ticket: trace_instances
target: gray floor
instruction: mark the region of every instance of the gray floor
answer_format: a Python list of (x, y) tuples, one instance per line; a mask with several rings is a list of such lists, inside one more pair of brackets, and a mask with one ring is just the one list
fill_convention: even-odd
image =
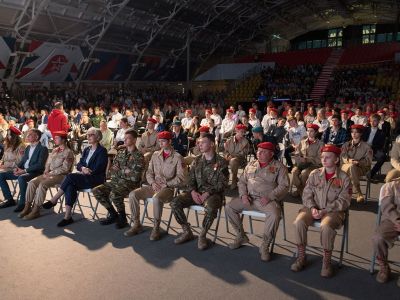
[[(344, 265), (341, 269), (335, 268), (336, 277), (323, 280), (319, 275), (321, 264), (321, 248), (308, 248), (308, 268), (299, 274), (289, 271), (294, 251), (292, 222), (300, 206), (299, 199), (288, 198), (285, 204), (287, 231), (287, 241), (283, 241), (282, 227), (279, 228), (273, 259), (270, 263), (260, 262), (258, 253), (259, 237), (251, 235), (251, 244), (233, 251), (226, 247), (233, 236), (225, 231), (225, 218), (221, 219), (217, 243), (206, 251), (197, 251), (196, 240), (180, 246), (172, 244), (178, 229), (174, 221), (172, 231), (157, 242), (149, 241), (150, 226), (144, 233), (132, 238), (125, 238), (122, 234), (123, 230), (116, 230), (113, 226), (103, 227), (90, 218), (90, 209), (84, 208), (85, 218), (78, 212), (74, 217), (77, 222), (65, 229), (54, 226), (63, 217), (51, 212), (34, 221), (19, 220), (11, 208), (0, 211), (0, 299), (149, 299), (162, 298), (166, 299), (207, 298), (238, 299), (242, 298), (257, 299), (266, 297), (276, 299), (373, 299), (377, 298), (400, 299), (399, 290), (396, 284), (400, 268), (392, 263), (393, 274), (392, 281), (385, 285), (378, 284), (368, 271), (371, 255), (371, 235), (374, 230), (377, 206), (376, 200), (380, 185), (372, 185), (372, 201), (364, 205), (353, 203), (350, 215), (350, 232), (349, 253), (344, 255)], [(319, 233), (311, 231), (309, 235), (309, 245), (319, 247)], [(395, 246), (390, 253), (391, 260), (400, 262), (399, 246)], [(261, 233), (263, 223), (254, 221), (255, 233)], [(341, 239), (338, 232), (335, 249), (339, 249)], [(169, 207), (163, 211), (165, 220), (169, 215)], [(86, 195), (80, 202), (87, 203)], [(245, 225), (248, 230), (248, 223), (246, 218)], [(191, 222), (195, 223), (192, 213)], [(384, 171), (389, 167), (385, 165)], [(335, 257), (339, 254), (336, 250)]]

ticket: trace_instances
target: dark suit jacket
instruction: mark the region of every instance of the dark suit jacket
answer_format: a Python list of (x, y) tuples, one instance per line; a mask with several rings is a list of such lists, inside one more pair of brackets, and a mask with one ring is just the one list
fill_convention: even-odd
[(106, 179), (106, 171), (108, 160), (107, 151), (102, 145), (98, 145), (94, 153), (90, 159), (88, 164), (86, 164), (86, 160), (89, 154), (90, 146), (84, 149), (82, 156), (80, 160), (77, 165), (77, 170), (80, 171), (82, 170), (82, 167), (87, 167), (92, 171), (91, 175), (86, 175), (85, 178), (89, 184), (95, 186), (103, 183)]
[(179, 135), (176, 135), (174, 132), (173, 135), (172, 144), (174, 149), (180, 154), (185, 157), (187, 155), (188, 147), (188, 139), (186, 133), (185, 133), (181, 131)]
[[(378, 150), (382, 150), (384, 151), (385, 142), (386, 138), (385, 133), (380, 129), (378, 129), (374, 137), (371, 148), (373, 149), (374, 153)], [(363, 136), (362, 139), (366, 142), (368, 141), (371, 131), (371, 127), (366, 127), (364, 130)]]
[(22, 159), (18, 165), (18, 168), (23, 169), (28, 173), (36, 175), (42, 174), (44, 172), (45, 168), (46, 161), (48, 157), (48, 151), (47, 147), (44, 146), (39, 143), (35, 148), (35, 149), (29, 162), (29, 166), (26, 170), (24, 166), (24, 165), (27, 160), (28, 160), (29, 156), (29, 151), (31, 147), (32, 146), (28, 146), (25, 150), (24, 155)]

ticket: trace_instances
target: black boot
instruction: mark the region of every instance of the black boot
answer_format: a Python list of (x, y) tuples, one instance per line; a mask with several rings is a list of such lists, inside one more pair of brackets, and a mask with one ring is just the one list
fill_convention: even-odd
[(118, 217), (118, 215), (116, 211), (112, 205), (111, 208), (108, 209), (108, 214), (107, 218), (100, 220), (100, 224), (103, 225), (109, 225), (115, 223)]
[(7, 199), (9, 200), (6, 200), (2, 203), (0, 205), (0, 209), (14, 206), (16, 205), (16, 201), (12, 199)]
[(15, 207), (14, 212), (22, 212), (23, 208), (24, 210), (25, 204), (26, 203), (21, 203), (23, 204), (18, 204), (16, 208)]
[(121, 229), (128, 226), (128, 224), (126, 215), (125, 211), (123, 211), (118, 213), (118, 217), (116, 221), (115, 227), (118, 229)]

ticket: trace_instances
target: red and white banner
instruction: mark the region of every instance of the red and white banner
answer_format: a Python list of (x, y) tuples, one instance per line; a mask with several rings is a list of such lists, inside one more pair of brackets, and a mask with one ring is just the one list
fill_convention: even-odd
[(80, 47), (74, 46), (50, 43), (44, 42), (32, 41), (29, 50), (32, 53), (30, 57), (26, 57), (21, 70), (17, 77), (19, 81), (35, 82), (36, 81), (50, 81), (54, 82), (71, 81), (75, 80), (77, 77), (79, 67), (83, 59), (83, 55)]

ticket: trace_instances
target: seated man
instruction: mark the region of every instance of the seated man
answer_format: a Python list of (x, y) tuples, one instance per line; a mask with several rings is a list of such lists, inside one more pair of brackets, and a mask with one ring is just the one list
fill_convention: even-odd
[(321, 140), (322, 140), (324, 144), (331, 144), (335, 145), (339, 147), (343, 145), (348, 139), (348, 135), (346, 130), (340, 125), (340, 116), (338, 115), (332, 115), (331, 120), (331, 127), (328, 128), (323, 132)]
[(199, 130), (200, 135), (199, 138), (196, 139), (196, 143), (194, 147), (191, 149), (190, 150), (190, 155), (184, 157), (184, 162), (186, 166), (190, 166), (191, 162), (192, 163), (196, 156), (200, 155), (199, 143), (201, 136), (202, 138), (205, 134), (210, 133), (210, 128), (206, 126), (201, 126)]
[(188, 139), (187, 135), (183, 130), (180, 121), (174, 121), (172, 124), (172, 145), (176, 152), (177, 151), (183, 158), (187, 155), (188, 149)]
[(260, 247), (261, 260), (266, 261), (270, 261), (270, 256), (269, 247), (275, 236), (281, 217), (281, 202), (289, 189), (289, 179), (286, 167), (280, 162), (274, 159), (275, 151), (275, 144), (268, 142), (263, 142), (258, 144), (257, 159), (249, 163), (245, 169), (239, 180), (239, 197), (232, 200), (225, 208), (231, 224), (236, 231), (237, 235), (233, 243), (228, 246), (232, 249), (238, 248), (249, 241), (244, 231), (240, 215), (243, 210), (254, 210), (263, 212), (267, 215), (264, 228), (263, 241)]
[(303, 139), (300, 143), (298, 148), (294, 155), (295, 162), (295, 166), (292, 171), (292, 177), (293, 175), (292, 184), (296, 187), (296, 191), (291, 194), (295, 197), (301, 196), (306, 182), (308, 178), (311, 171), (321, 166), (321, 162), (320, 155), (322, 147), (324, 146), (322, 142), (316, 138), (319, 129), (318, 125), (310, 123), (306, 125), (307, 129), (307, 138)]
[(296, 151), (299, 146), (301, 141), (307, 134), (305, 127), (303, 125), (299, 125), (294, 117), (288, 117), (288, 123), (289, 125), (287, 137), (289, 145), (285, 149), (285, 153), (284, 153), (288, 168), (289, 174), (292, 170), (293, 166), (292, 158), (291, 157), (291, 153)]
[(196, 157), (191, 167), (189, 177), (189, 187), (188, 192), (184, 192), (173, 199), (170, 205), (176, 220), (182, 226), (183, 232), (175, 241), (175, 244), (181, 244), (194, 238), (184, 210), (184, 209), (193, 205), (204, 205), (206, 208), (206, 213), (203, 220), (202, 229), (198, 241), (198, 249), (205, 250), (208, 246), (206, 235), (218, 213), (218, 211), (223, 204), (224, 193), (229, 177), (229, 173), (226, 160), (216, 153), (215, 138), (213, 134), (207, 134), (200, 139), (199, 146), (202, 155)]
[[(374, 250), (380, 269), (377, 275), (376, 280), (381, 283), (387, 282), (390, 278), (390, 269), (388, 263), (388, 248), (392, 248), (394, 242), (400, 234), (400, 180), (397, 179), (393, 181), (385, 184), (381, 187), (380, 200), (379, 198), (382, 215), (380, 224), (377, 227), (372, 239)], [(400, 278), (398, 281), (398, 286), (400, 286)]]
[(236, 122), (233, 115), (234, 114), (234, 110), (232, 109), (228, 109), (227, 108), (225, 117), (222, 121), (220, 132), (220, 136), (221, 135), (219, 140), (222, 141), (232, 136), (234, 132)]
[(249, 151), (250, 146), (248, 141), (245, 137), (245, 133), (247, 128), (244, 124), (240, 124), (235, 126), (236, 134), (228, 139), (224, 144), (224, 150), (225, 148), (224, 155), (225, 159), (229, 162), (229, 165), (231, 169), (232, 177), (232, 183), (231, 188), (234, 189), (237, 187), (237, 182), (238, 178), (237, 177), (239, 167), (244, 167), (247, 161), (247, 155)]
[(107, 209), (108, 215), (106, 219), (100, 221), (100, 225), (108, 225), (116, 223), (116, 228), (119, 229), (128, 226), (125, 209), (124, 198), (127, 197), (132, 190), (139, 187), (141, 182), (142, 176), (145, 166), (143, 154), (136, 148), (136, 142), (138, 135), (136, 131), (132, 129), (128, 129), (125, 131), (124, 142), (125, 149), (119, 150), (113, 161), (110, 171), (111, 175), (111, 180), (98, 186), (93, 189), (93, 194), (98, 202)]
[(301, 271), (306, 265), (306, 258), (305, 251), (307, 243), (307, 235), (308, 227), (312, 225), (314, 221), (321, 220), (321, 244), (324, 250), (323, 263), (321, 273), (321, 277), (330, 277), (334, 274), (331, 264), (331, 258), (336, 231), (342, 227), (344, 222), (345, 214), (350, 205), (351, 199), (351, 184), (349, 176), (339, 169), (338, 165), (340, 161), (340, 148), (333, 145), (327, 145), (322, 148), (321, 160), (323, 167), (312, 171), (307, 181), (302, 195), (303, 207), (300, 211), (294, 223), (295, 229), (295, 241), (297, 245), (297, 249), (298, 256), (295, 262), (291, 266), (291, 270), (295, 272)]
[(353, 186), (353, 190), (357, 195), (356, 202), (364, 202), (365, 200), (364, 196), (361, 191), (360, 184), (360, 177), (365, 175), (371, 170), (372, 156), (373, 152), (371, 148), (367, 143), (362, 141), (361, 137), (365, 126), (356, 124), (352, 125), (351, 132), (352, 140), (344, 144), (342, 148), (341, 159), (342, 164), (341, 167), (342, 171), (348, 174), (352, 182)]
[(400, 177), (400, 136), (398, 136), (392, 146), (392, 149), (390, 153), (391, 163), (391, 164), (394, 169), (390, 170), (387, 174), (385, 180), (386, 184), (387, 183), (391, 181)]
[(370, 117), (370, 126), (365, 128), (363, 134), (363, 140), (372, 148), (373, 152), (373, 157), (376, 161), (376, 163), (373, 167), (370, 172), (366, 173), (368, 178), (373, 179), (380, 169), (386, 160), (386, 155), (384, 150), (385, 144), (385, 138), (386, 140), (385, 134), (378, 126), (379, 124), (380, 116), (376, 114), (372, 114)]
[(271, 125), (268, 130), (266, 134), (268, 137), (273, 138), (276, 142), (277, 143), (283, 143), (284, 137), (286, 136), (287, 132), (287, 131), (285, 128), (285, 124), (286, 120), (284, 118), (280, 117), (281, 118), (278, 118), (276, 125)]
[(29, 182), (26, 194), (26, 201), (24, 209), (19, 215), (19, 217), (25, 220), (32, 220), (38, 218), (40, 215), (40, 209), (46, 197), (47, 190), (52, 187), (61, 183), (67, 174), (71, 173), (72, 171), (75, 159), (74, 154), (67, 141), (68, 133), (60, 131), (53, 131), (54, 142), (57, 147), (53, 149), (46, 163), (44, 174), (35, 178)]
[(152, 197), (153, 199), (153, 217), (154, 226), (150, 236), (150, 240), (160, 240), (160, 225), (162, 214), (163, 205), (170, 202), (173, 198), (174, 194), (174, 188), (183, 182), (185, 175), (182, 156), (174, 150), (171, 144), (172, 135), (169, 131), (165, 131), (158, 134), (158, 139), (161, 150), (155, 152), (150, 160), (149, 167), (146, 173), (146, 178), (149, 186), (144, 186), (136, 189), (129, 194), (129, 200), (133, 222), (133, 226), (123, 234), (126, 236), (132, 236), (140, 233), (143, 229), (140, 220), (140, 205), (139, 201)]
[(141, 139), (139, 145), (139, 150), (144, 156), (145, 161), (147, 166), (150, 159), (151, 157), (154, 152), (155, 151), (159, 149), (159, 144), (157, 140), (157, 133), (154, 129), (157, 122), (156, 120), (152, 118), (148, 118), (147, 121), (147, 127), (146, 131), (142, 134)]
[(18, 180), (20, 195), (18, 205), (14, 212), (20, 212), (24, 209), (27, 186), (29, 181), (43, 173), (45, 169), (45, 166), (48, 155), (48, 149), (40, 144), (41, 131), (34, 129), (30, 129), (27, 135), (27, 140), (30, 145), (26, 148), (22, 159), (14, 170), (0, 173), (0, 187), (3, 193), (5, 202), (0, 205), (0, 208), (4, 208), (16, 205), (16, 203), (12, 196), (11, 192), (7, 183), (7, 180)]
[(48, 201), (43, 204), (43, 208), (49, 209), (55, 206), (59, 198), (65, 193), (65, 217), (56, 225), (59, 227), (63, 227), (73, 223), (72, 214), (72, 208), (77, 200), (78, 196), (78, 191), (84, 189), (90, 189), (104, 183), (106, 178), (106, 169), (108, 161), (107, 150), (99, 144), (102, 138), (102, 135), (100, 130), (93, 127), (88, 130), (87, 134), (89, 146), (84, 149), (82, 156), (77, 166), (77, 172), (68, 174), (63, 181), (60, 188), (50, 201)]

